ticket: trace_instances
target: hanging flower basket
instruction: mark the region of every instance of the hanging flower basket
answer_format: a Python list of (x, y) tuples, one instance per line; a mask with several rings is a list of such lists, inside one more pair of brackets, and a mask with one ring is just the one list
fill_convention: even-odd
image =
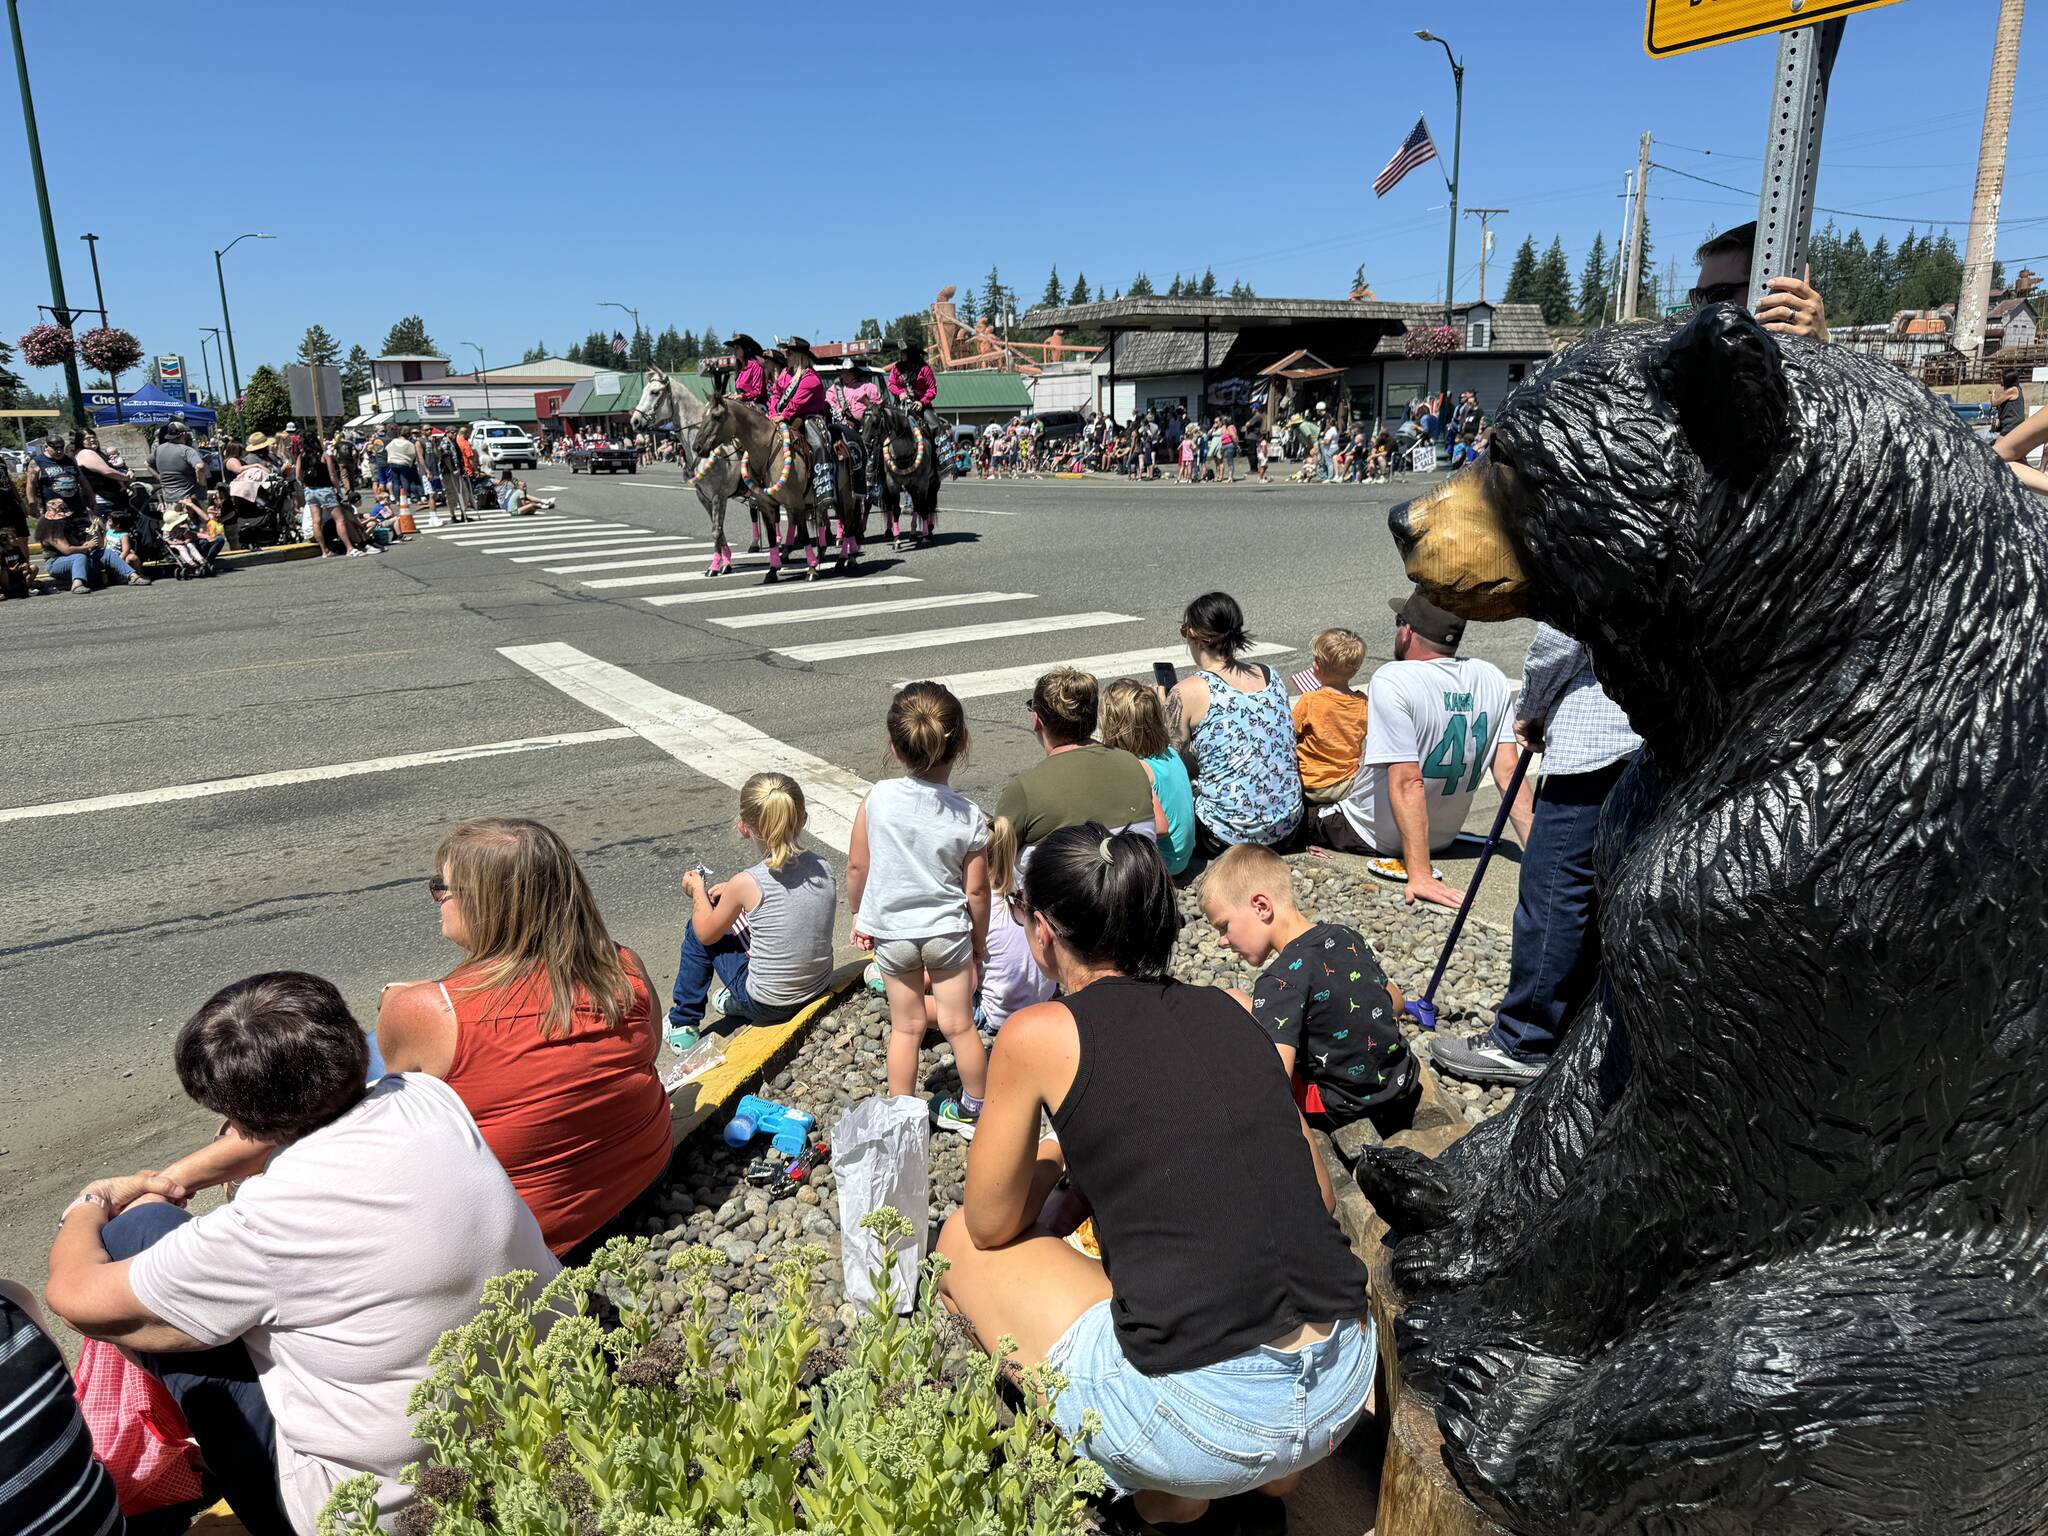
[(28, 365), (40, 367), (58, 365), (73, 357), (76, 349), (74, 335), (70, 329), (48, 323), (40, 323), (18, 338), (19, 353)]
[(1412, 357), (1439, 356), (1457, 351), (1458, 335), (1456, 328), (1448, 325), (1418, 326), (1407, 331), (1402, 339), (1405, 354)]
[(142, 358), (142, 346), (132, 333), (119, 328), (101, 327), (84, 332), (78, 339), (79, 356), (92, 368), (110, 376), (132, 369)]

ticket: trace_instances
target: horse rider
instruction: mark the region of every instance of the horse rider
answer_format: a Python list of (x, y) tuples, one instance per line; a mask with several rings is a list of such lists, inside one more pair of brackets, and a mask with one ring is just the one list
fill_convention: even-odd
[(931, 440), (933, 453), (946, 439), (946, 427), (934, 408), (937, 388), (935, 375), (929, 365), (922, 345), (914, 340), (907, 340), (899, 347), (897, 359), (887, 371), (886, 384), (890, 393), (906, 404), (915, 407)]
[(777, 379), (771, 393), (768, 413), (772, 419), (801, 430), (812, 451), (813, 499), (822, 516), (835, 505), (830, 425), (831, 407), (808, 340), (792, 335), (781, 344), (789, 366)]
[(827, 391), (829, 404), (851, 453), (861, 455), (866, 472), (868, 500), (878, 503), (884, 498), (877, 466), (866, 460), (865, 440), (860, 428), (868, 409), (880, 404), (880, 389), (872, 380), (864, 378), (859, 364), (851, 357), (842, 359), (836, 371), (835, 382)]
[(737, 333), (726, 342), (726, 347), (740, 362), (731, 390), (735, 397), (765, 411), (768, 405), (770, 379), (763, 362), (764, 350), (758, 342), (747, 333)]

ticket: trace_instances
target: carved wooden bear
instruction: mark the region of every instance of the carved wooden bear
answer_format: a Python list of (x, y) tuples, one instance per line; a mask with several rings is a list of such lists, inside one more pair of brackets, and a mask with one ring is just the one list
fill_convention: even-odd
[(1607, 330), (1558, 357), (1505, 403), (1491, 462), (1392, 514), (1409, 572), (1442, 605), (1473, 618), (1539, 617), (1580, 638), (1646, 744), (1607, 805), (1601, 839), (1603, 980), (1541, 1081), (1438, 1161), (1386, 1150), (1367, 1155), (1358, 1182), (1396, 1230), (1404, 1368), (1438, 1395), (1448, 1457), (1465, 1488), (1516, 1532), (1929, 1533), (2017, 1536), (2048, 1530), (2048, 651), (2048, 511), (1922, 387), (1883, 363), (1834, 347), (1779, 342), (1733, 306), (1715, 306), (1682, 325)]

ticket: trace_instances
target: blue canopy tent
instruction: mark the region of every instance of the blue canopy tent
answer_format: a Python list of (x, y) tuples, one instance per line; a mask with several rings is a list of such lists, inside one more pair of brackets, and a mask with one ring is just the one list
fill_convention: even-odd
[(123, 398), (117, 407), (110, 405), (93, 412), (95, 425), (129, 424), (156, 425), (171, 421), (180, 421), (211, 429), (216, 420), (216, 412), (207, 407), (179, 400), (153, 385), (146, 385)]

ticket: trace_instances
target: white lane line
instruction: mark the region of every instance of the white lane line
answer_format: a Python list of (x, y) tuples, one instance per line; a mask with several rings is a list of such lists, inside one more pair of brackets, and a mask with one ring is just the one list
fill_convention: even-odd
[[(646, 604), (663, 607), (750, 599), (780, 595), (778, 590), (757, 585), (749, 588), (656, 595), (640, 599)], [(661, 575), (586, 581), (584, 585), (592, 587), (611, 587), (651, 584), (692, 577), (694, 573), (679, 572)], [(860, 578), (856, 584), (826, 590), (844, 592), (857, 591), (880, 586), (919, 583), (922, 578), (900, 575), (874, 575)]]
[[(712, 556), (709, 552), (692, 553), (560, 566), (543, 566), (543, 571), (548, 574), (569, 574), (685, 564), (707, 564)], [(765, 569), (765, 560), (739, 567), (740, 571), (757, 571)], [(610, 583), (586, 583), (595, 587)]]
[(120, 810), (219, 795), (455, 763), (496, 756), (521, 754), (595, 742), (625, 739), (637, 734), (629, 729), (612, 727), (429, 751), (329, 765), (274, 771), (217, 780), (182, 783), (151, 790), (117, 793), (69, 801), (0, 809), (0, 823)]
[(554, 642), (501, 648), (500, 653), (581, 703), (626, 727), (701, 774), (736, 789), (757, 772), (775, 770), (787, 773), (803, 786), (808, 812), (808, 831), (841, 853), (848, 849), (853, 820), (870, 785), (859, 776), (771, 737), (735, 717), (655, 685), (618, 666), (600, 661), (569, 645)]
[(612, 546), (596, 545), (559, 549), (541, 553), (513, 557), (509, 563), (534, 564), (582, 557), (645, 554), (655, 552), (686, 551), (702, 552), (702, 558), (708, 560), (713, 546), (705, 541), (690, 541), (679, 537), (631, 542)]
[(939, 509), (941, 514), (958, 512), (974, 515), (1013, 516), (1024, 515), (1018, 511), (1011, 511), (943, 505)]
[[(1148, 673), (1154, 662), (1164, 660), (1186, 665), (1186, 642), (1174, 638), (1148, 650), (1137, 650), (957, 674), (938, 679), (962, 700), (1031, 690), (1039, 677), (1054, 666), (1065, 666), (1106, 678)], [(1239, 653), (1251, 659), (1290, 654), (1296, 648), (1271, 642), (1258, 642)]]
[(1096, 612), (1044, 615), (1032, 618), (874, 636), (802, 646), (777, 648), (777, 653), (800, 661), (823, 661), (900, 650), (935, 647), (1038, 633), (1138, 622), (1138, 616), (1100, 611)]
[(708, 622), (729, 628), (752, 628), (775, 624), (796, 624), (844, 618), (965, 606), (989, 605), (1035, 598), (1035, 593), (982, 591), (977, 592), (891, 599), (820, 607), (812, 605), (713, 619)]

